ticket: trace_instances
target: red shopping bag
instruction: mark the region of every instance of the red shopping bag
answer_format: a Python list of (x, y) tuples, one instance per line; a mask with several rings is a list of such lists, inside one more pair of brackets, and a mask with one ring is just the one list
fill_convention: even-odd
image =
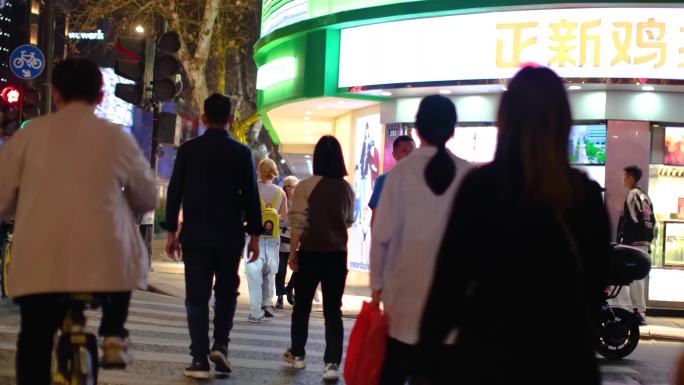
[(385, 318), (380, 308), (368, 302), (364, 302), (360, 313), (355, 323), (350, 336), (344, 368), (344, 378), (347, 385), (375, 385), (379, 384), (385, 353), (387, 333)]

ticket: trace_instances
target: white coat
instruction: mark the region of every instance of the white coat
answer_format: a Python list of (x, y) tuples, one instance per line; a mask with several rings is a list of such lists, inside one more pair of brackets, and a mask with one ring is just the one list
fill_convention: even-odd
[(0, 152), (0, 218), (15, 218), (12, 255), (8, 276), (8, 293), (13, 297), (44, 293), (128, 291), (146, 287), (149, 257), (131, 212), (144, 212), (154, 209), (158, 203), (158, 195), (154, 173), (133, 138), (117, 126), (95, 116), (94, 107), (75, 101), (50, 116), (37, 118), (15, 134)]

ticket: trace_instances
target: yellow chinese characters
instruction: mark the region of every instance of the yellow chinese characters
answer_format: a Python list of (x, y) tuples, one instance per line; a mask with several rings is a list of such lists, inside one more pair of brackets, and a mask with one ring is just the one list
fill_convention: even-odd
[[(602, 19), (574, 21), (565, 18), (549, 23), (548, 51), (549, 55), (548, 65), (556, 67), (583, 67), (588, 66), (599, 67), (610, 58), (610, 66), (617, 66), (621, 64), (634, 65), (651, 65), (655, 68), (663, 67), (667, 61), (666, 23), (649, 16), (643, 21), (615, 21), (604, 24)], [(496, 64), (498, 68), (509, 68), (518, 67), (521, 63), (524, 50), (537, 44), (545, 26), (537, 22), (509, 23), (497, 24), (497, 31), (507, 30), (512, 35), (512, 39), (497, 38), (496, 55)], [(602, 39), (606, 38), (606, 44), (612, 38), (612, 50), (605, 52), (608, 47), (604, 45), (602, 54)], [(680, 47), (679, 54), (684, 56), (684, 47)], [(533, 60), (543, 62), (542, 58), (536, 56)], [(509, 57), (504, 58), (504, 52), (511, 52)], [(535, 56), (541, 55), (539, 50), (535, 50)], [(511, 43), (511, 50), (504, 50)], [(684, 33), (684, 26), (679, 30)], [(684, 62), (678, 66), (684, 67)]]
[(574, 31), (577, 27), (577, 23), (569, 23), (566, 19), (562, 19), (559, 23), (551, 23), (550, 25), (553, 33), (550, 39), (556, 43), (557, 45), (549, 47), (551, 51), (555, 51), (555, 56), (549, 61), (549, 67), (557, 62), (559, 67), (564, 67), (567, 62), (576, 66), (576, 61), (570, 56), (570, 52), (574, 50), (576, 46), (570, 44), (575, 41), (577, 37), (574, 33)]
[(534, 28), (540, 23), (534, 22), (523, 22), (521, 23), (517, 23), (497, 24), (497, 30), (508, 29), (512, 29), (514, 37), (513, 40), (512, 59), (508, 61), (504, 61), (503, 57), (504, 43), (502, 39), (497, 39), (496, 63), (498, 68), (514, 68), (519, 66), (521, 62), (521, 56), (522, 50), (537, 43), (537, 36), (522, 41), (522, 31), (526, 28)]

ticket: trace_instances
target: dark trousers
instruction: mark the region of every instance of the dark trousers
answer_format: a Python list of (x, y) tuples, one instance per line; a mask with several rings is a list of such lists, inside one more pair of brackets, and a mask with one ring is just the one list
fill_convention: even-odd
[(295, 356), (305, 356), (305, 347), (308, 336), (308, 326), (314, 295), (319, 282), (322, 287), (326, 345), (324, 357), (325, 363), (334, 363), (339, 365), (342, 355), (344, 335), (341, 308), (347, 273), (347, 252), (311, 252), (299, 251), (298, 258), (299, 272), (295, 286), (296, 296), (296, 302), (293, 310), (291, 328), (292, 351)]
[[(51, 385), (51, 365), (54, 334), (61, 326), (69, 306), (67, 294), (41, 294), (19, 297), (14, 301), (20, 306), (21, 326), (17, 342), (16, 365), (17, 385)], [(104, 293), (96, 295), (102, 304), (102, 317), (99, 332), (101, 336), (110, 336), (127, 337), (127, 332), (124, 327), (128, 314), (128, 308), (131, 296), (131, 292), (121, 292), (119, 293)]]
[(411, 385), (416, 384), (416, 362), (418, 362), (418, 357), (417, 348), (413, 345), (406, 344), (388, 336), (385, 355), (380, 383), (380, 385), (404, 385), (408, 379)]
[(206, 360), (209, 350), (209, 303), (212, 292), (212, 282), (215, 297), (214, 312), (214, 342), (227, 347), (229, 340), (229, 334), (233, 326), (233, 319), (235, 314), (239, 283), (238, 269), (243, 245), (234, 245), (219, 248), (197, 249), (184, 249), (185, 276), (186, 290), (186, 309), (191, 342), (190, 349), (192, 357), (196, 360)]
[[(288, 260), (289, 256), (289, 252), (279, 252), (279, 264), (278, 271), (275, 277), (276, 295), (281, 296), (286, 295), (286, 291), (285, 280), (287, 272)], [(289, 283), (287, 287), (290, 287)]]
[(407, 380), (410, 385), (433, 384), (431, 385), (454, 383), (453, 373), (458, 372), (456, 368), (458, 364), (457, 349), (455, 345), (441, 345), (433, 351), (421, 351), (417, 346), (404, 343), (388, 336), (381, 377), (379, 385), (404, 385)]

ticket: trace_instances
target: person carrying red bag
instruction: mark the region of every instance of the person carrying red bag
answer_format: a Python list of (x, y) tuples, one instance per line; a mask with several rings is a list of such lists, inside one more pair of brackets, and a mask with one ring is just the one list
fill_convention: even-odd
[(386, 346), (387, 330), (385, 318), (377, 303), (364, 302), (361, 310), (350, 335), (344, 369), (344, 378), (347, 385), (378, 385), (382, 371)]
[(419, 377), (422, 358), (417, 345), (422, 315), (431, 285), (435, 263), (453, 199), (461, 180), (472, 167), (468, 162), (453, 155), (446, 147), (446, 141), (453, 136), (457, 119), (456, 108), (448, 98), (438, 95), (432, 95), (422, 99), (416, 118), (416, 126), (422, 146), (396, 165), (386, 179), (375, 218), (371, 250), (371, 287), (373, 291), (373, 301), (376, 305), (382, 300), (387, 321), (388, 333), (380, 385), (404, 385), (407, 379), (413, 382)]

